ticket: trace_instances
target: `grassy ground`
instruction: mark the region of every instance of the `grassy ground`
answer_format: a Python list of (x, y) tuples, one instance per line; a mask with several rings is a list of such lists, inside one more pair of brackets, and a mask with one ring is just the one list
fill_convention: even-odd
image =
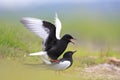
[[(69, 69), (65, 71), (61, 72), (56, 72), (48, 70), (43, 69), (39, 66), (41, 68), (38, 68), (37, 64), (41, 63), (37, 57), (30, 57), (26, 56), (28, 53), (40, 51), (41, 49), (41, 39), (40, 39), (36, 36), (23, 27), (23, 25), (16, 21), (17, 22), (11, 21), (1, 21), (0, 26), (0, 72), (0, 78), (3, 80), (25, 80), (31, 80), (35, 79), (37, 80), (41, 79), (46, 80), (46, 79), (53, 80), (92, 80), (113, 80), (106, 77), (87, 77), (88, 74), (86, 74), (82, 73), (82, 69), (85, 67), (87, 67), (98, 64), (106, 62), (108, 56), (109, 57), (115, 57), (120, 58), (119, 56), (120, 56), (119, 52), (115, 52), (108, 48), (107, 50), (90, 51), (90, 50), (84, 47), (78, 45), (78, 43), (75, 45), (70, 44), (67, 49), (68, 50), (77, 50), (77, 53), (73, 56), (74, 58), (74, 62), (73, 66)], [(92, 30), (92, 31), (97, 29), (99, 31), (99, 28), (94, 28), (96, 25), (94, 24), (93, 26), (93, 28), (92, 28), (77, 27), (76, 29), (70, 29), (70, 33), (75, 34), (72, 32), (78, 31), (77, 35), (74, 35), (79, 39), (80, 36), (86, 36), (87, 38), (87, 33), (90, 37), (91, 34), (94, 34), (98, 32), (97, 31), (90, 34), (88, 32)], [(69, 32), (68, 29), (68, 27), (65, 27), (62, 33), (62, 34), (65, 32)], [(114, 32), (112, 32), (113, 27), (111, 27), (110, 32), (107, 32), (105, 36), (110, 33), (112, 34)], [(116, 32), (112, 35), (115, 36), (115, 35), (117, 36), (119, 32), (118, 32), (116, 28)], [(94, 22), (92, 22), (86, 21), (89, 23), (87, 25), (83, 24), (81, 24), (84, 26), (91, 25), (89, 24)], [(77, 36), (81, 33), (83, 29), (83, 34), (86, 33), (85, 35), (83, 35)], [(63, 22), (63, 26), (68, 26), (72, 27), (68, 24), (64, 24)], [(26, 64), (32, 64), (30, 65), (24, 65)], [(76, 22), (72, 23), (75, 24), (76, 24)], [(77, 25), (77, 26), (81, 26), (81, 25)], [(97, 24), (98, 25), (100, 26), (101, 25)], [(100, 34), (100, 33), (98, 34), (99, 36)], [(108, 23), (107, 25), (109, 26)], [(97, 35), (92, 35), (95, 36)], [(108, 37), (111, 38), (113, 37)], [(35, 64), (37, 65), (34, 65)], [(55, 75), (57, 76), (54, 76)]]

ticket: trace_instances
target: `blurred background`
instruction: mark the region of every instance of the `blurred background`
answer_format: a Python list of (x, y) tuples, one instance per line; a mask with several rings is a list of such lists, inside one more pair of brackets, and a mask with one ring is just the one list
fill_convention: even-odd
[[(54, 23), (54, 18), (56, 11), (62, 23), (63, 28), (62, 29), (62, 35), (66, 33), (70, 33), (71, 34), (77, 38), (77, 44), (82, 47), (85, 47), (89, 49), (94, 51), (100, 49), (98, 50), (104, 49), (102, 50), (110, 49), (116, 51), (120, 51), (120, 35), (119, 37), (120, 31), (120, 1), (118, 0), (73, 0), (38, 0), (8, 0), (1, 0), (0, 3), (0, 27), (4, 25), (8, 26), (6, 27), (10, 27), (9, 25), (13, 26), (14, 24), (14, 28), (18, 27), (18, 25), (21, 26), (20, 19), (24, 17), (33, 17), (42, 19), (50, 21), (53, 23)], [(3, 43), (3, 40), (0, 42)]]
[[(99, 67), (99, 70), (94, 69), (94, 67), (90, 70), (87, 70), (88, 72), (95, 71), (95, 73), (88, 73), (84, 72), (86, 67), (87, 68), (89, 69), (90, 66), (100, 66), (98, 64), (108, 63), (108, 62), (112, 61), (116, 64), (115, 59), (116, 61), (116, 58), (120, 59), (120, 0), (0, 0), (0, 79), (3, 80), (49, 80), (84, 80), (120, 80), (120, 68), (118, 71), (117, 68), (112, 65), (107, 66), (107, 70), (105, 69), (106, 65), (103, 65), (103, 68)], [(56, 72), (41, 68), (41, 62), (38, 57), (31, 57), (27, 56), (29, 53), (36, 52), (41, 50), (41, 39), (34, 34), (29, 31), (21, 24), (20, 20), (24, 17), (31, 17), (38, 18), (49, 21), (53, 23), (54, 23), (54, 19), (56, 11), (62, 23), (62, 32), (61, 36), (62, 36), (67, 33), (68, 33), (75, 37), (76, 39), (76, 45), (69, 44), (67, 50), (77, 50), (76, 54), (74, 55), (73, 56), (74, 64), (65, 72)], [(109, 60), (107, 59), (110, 57), (116, 57)], [(101, 71), (103, 70), (102, 75), (101, 77)], [(120, 60), (118, 60), (120, 66)], [(117, 73), (113, 72), (116, 71)]]

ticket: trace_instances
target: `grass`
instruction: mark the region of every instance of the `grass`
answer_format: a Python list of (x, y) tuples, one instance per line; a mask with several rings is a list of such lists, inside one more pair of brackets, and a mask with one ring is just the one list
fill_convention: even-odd
[[(0, 26), (0, 58), (1, 62), (0, 63), (1, 66), (0, 67), (1, 73), (0, 71), (0, 76), (2, 80), (8, 80), (6, 79), (13, 80), (29, 80), (27, 79), (31, 80), (36, 79), (36, 80), (40, 79), (47, 80), (45, 79), (54, 80), (98, 80), (112, 80), (105, 77), (85, 77), (88, 75), (81, 72), (84, 67), (87, 67), (98, 64), (103, 63), (106, 61), (107, 57), (115, 57), (120, 58), (119, 56), (120, 56), (119, 52), (112, 51), (110, 47), (106, 50), (104, 50), (92, 51), (87, 48), (83, 46), (79, 45), (79, 41), (76, 45), (69, 44), (67, 50), (77, 50), (77, 53), (73, 55), (74, 59), (74, 63), (73, 66), (69, 69), (63, 72), (56, 72), (39, 68), (39, 69), (34, 66), (31, 65), (31, 66), (24, 65), (24, 63), (35, 64), (41, 63), (37, 57), (28, 57), (26, 56), (28, 53), (40, 51), (41, 49), (41, 39), (40, 39), (36, 36), (23, 27), (24, 26), (17, 21), (1, 21)], [(63, 33), (63, 32), (67, 32), (73, 34), (73, 35), (77, 37), (78, 41), (81, 38), (88, 39), (86, 40), (91, 40), (90, 38), (95, 39), (97, 35), (98, 36), (102, 36), (102, 35), (107, 38), (108, 41), (117, 41), (117, 39), (119, 32), (119, 27), (117, 27), (119, 23), (116, 24), (116, 27), (112, 27), (115, 24), (113, 23), (108, 24), (108, 22), (102, 25), (102, 23), (105, 21), (99, 22), (93, 22), (96, 20), (89, 20), (88, 18), (87, 23), (88, 24), (84, 23), (87, 21), (83, 20), (81, 23), (83, 24), (78, 24), (79, 22), (77, 22), (69, 21), (73, 24), (71, 25), (64, 22), (63, 21), (64, 30), (63, 28), (62, 35)], [(78, 27), (68, 30), (68, 27), (73, 27), (73, 25)], [(100, 26), (104, 26), (104, 29), (101, 29)], [(114, 40), (111, 40), (111, 38), (114, 38)], [(112, 25), (109, 28), (108, 26)], [(109, 32), (106, 31), (109, 29)], [(76, 34), (74, 35), (74, 31)], [(110, 37), (113, 36), (115, 37)], [(12, 71), (12, 75), (11, 73)], [(46, 76), (47, 74), (47, 78)]]
[[(20, 23), (16, 24), (9, 22), (2, 22), (0, 25), (0, 33), (1, 31), (0, 39), (1, 37), (0, 42), (0, 51), (1, 49), (0, 54), (2, 55), (6, 55), (6, 56), (14, 54), (15, 55), (23, 53), (22, 54), (29, 52), (30, 49), (32, 51), (37, 50), (41, 49), (36, 47), (35, 49), (34, 46), (42, 47), (39, 45), (41, 41), (36, 38), (38, 37), (36, 37), (29, 32), (23, 27), (19, 24)], [(18, 52), (17, 52), (15, 51), (20, 51)], [(22, 53), (18, 53), (20, 52), (21, 52)], [(31, 46), (32, 44), (32, 48)], [(7, 25), (8, 24), (10, 25)]]

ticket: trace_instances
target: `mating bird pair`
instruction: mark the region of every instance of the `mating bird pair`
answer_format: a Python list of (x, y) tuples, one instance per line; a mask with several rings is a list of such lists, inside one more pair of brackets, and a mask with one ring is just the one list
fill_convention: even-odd
[(56, 13), (55, 20), (55, 25), (47, 21), (42, 20), (34, 18), (31, 18), (27, 17), (22, 19), (21, 21), (27, 29), (28, 29), (32, 32), (36, 34), (38, 36), (43, 39), (43, 43), (42, 41), (43, 47), (43, 51), (29, 54), (31, 56), (40, 56), (42, 61), (46, 64), (50, 66), (51, 66), (52, 69), (59, 70), (63, 70), (68, 68), (72, 65), (73, 61), (72, 57), (73, 53), (77, 52), (75, 51), (69, 51), (64, 53), (63, 58), (58, 60), (58, 57), (64, 52), (67, 47), (68, 43), (72, 42), (73, 44), (73, 39), (74, 39), (71, 35), (67, 34), (65, 34), (61, 39), (60, 37), (61, 27), (62, 29), (61, 24), (61, 23)]

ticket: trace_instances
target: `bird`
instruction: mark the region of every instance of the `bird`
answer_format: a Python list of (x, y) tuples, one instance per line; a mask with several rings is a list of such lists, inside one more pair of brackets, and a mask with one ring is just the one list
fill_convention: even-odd
[(47, 68), (52, 70), (59, 71), (65, 70), (71, 67), (73, 63), (73, 60), (72, 55), (77, 51), (68, 51), (64, 53), (63, 58), (59, 59), (59, 62), (52, 62), (48, 60), (46, 60), (46, 59), (42, 57), (41, 59), (45, 64)]
[(70, 34), (66, 34), (61, 38), (60, 39), (60, 34), (62, 26), (61, 27), (61, 22), (58, 17), (56, 13), (55, 20), (55, 24), (52, 24), (52, 23), (48, 21), (35, 18), (27, 17), (25, 17), (21, 19), (21, 23), (29, 30), (34, 33), (38, 36), (43, 39), (42, 44), (43, 46), (42, 51), (33, 53), (30, 53), (29, 56), (42, 56), (46, 58), (47, 59), (49, 59), (54, 62), (55, 62), (59, 61), (57, 60), (60, 55), (65, 51), (68, 45), (69, 42), (70, 44), (70, 42), (74, 44), (74, 40), (75, 40)]

